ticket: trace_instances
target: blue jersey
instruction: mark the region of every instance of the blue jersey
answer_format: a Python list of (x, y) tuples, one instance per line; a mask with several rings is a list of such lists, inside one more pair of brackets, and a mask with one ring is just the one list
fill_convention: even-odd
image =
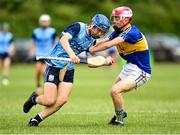
[(56, 30), (53, 28), (49, 27), (44, 29), (40, 27), (38, 28), (37, 28), (33, 31), (33, 35), (32, 36), (35, 46), (35, 55), (38, 56), (47, 56), (50, 52), (51, 50), (56, 37)]
[(150, 59), (149, 53), (148, 46), (147, 42), (144, 36), (139, 30), (136, 26), (132, 25), (133, 26), (129, 25), (129, 27), (124, 31), (115, 31), (111, 34), (109, 38), (110, 40), (115, 38), (119, 36), (123, 38), (124, 40), (124, 42), (119, 44), (120, 45), (116, 45), (118, 51), (121, 57), (127, 61), (127, 63), (131, 63), (137, 65), (139, 68), (148, 73), (151, 74)]
[[(81, 52), (86, 51), (89, 47), (95, 43), (95, 39), (90, 36), (87, 31), (87, 25), (83, 23), (79, 22), (71, 25), (62, 32), (62, 35), (68, 35), (72, 38), (69, 41), (70, 46), (76, 55), (80, 54)], [(52, 53), (48, 56), (55, 57), (62, 57), (69, 58), (69, 56), (65, 50), (63, 48), (61, 44), (62, 43), (58, 43), (51, 52)], [(63, 68), (67, 63), (68, 62), (52, 60), (50, 61), (46, 61), (48, 65), (55, 66), (53, 67)], [(67, 70), (72, 70), (74, 68), (74, 64), (72, 62)]]
[(5, 33), (4, 32), (0, 32), (0, 53), (8, 53), (8, 48), (11, 44), (13, 41), (13, 34), (9, 32)]

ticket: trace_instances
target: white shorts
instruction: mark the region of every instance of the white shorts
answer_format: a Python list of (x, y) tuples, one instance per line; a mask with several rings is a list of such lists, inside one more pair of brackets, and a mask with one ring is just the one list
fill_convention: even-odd
[(126, 78), (127, 77), (131, 77), (136, 83), (136, 88), (142, 85), (148, 81), (151, 75), (148, 73), (142, 70), (136, 65), (131, 63), (126, 63), (128, 64), (125, 64), (122, 70), (119, 75), (119, 78), (122, 80)]

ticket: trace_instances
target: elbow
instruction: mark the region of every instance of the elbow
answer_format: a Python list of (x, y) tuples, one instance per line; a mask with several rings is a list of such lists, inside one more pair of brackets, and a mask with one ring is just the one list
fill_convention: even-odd
[(69, 40), (70, 39), (66, 36), (62, 36), (59, 41), (60, 41), (61, 44), (67, 43)]
[(64, 42), (64, 38), (62, 38), (64, 37), (60, 38), (60, 40), (59, 40), (61, 44)]

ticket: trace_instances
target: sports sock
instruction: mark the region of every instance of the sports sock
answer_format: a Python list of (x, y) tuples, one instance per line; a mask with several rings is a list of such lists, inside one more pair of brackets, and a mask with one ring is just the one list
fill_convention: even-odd
[(36, 97), (32, 97), (32, 100), (33, 104), (36, 104)]
[(117, 109), (119, 110), (115, 110), (115, 113), (118, 121), (122, 121), (123, 119), (122, 115), (124, 111), (122, 110), (124, 109)]
[(43, 122), (43, 117), (39, 114), (37, 114), (33, 119), (37, 120), (37, 121), (39, 124), (42, 120)]
[(34, 92), (33, 91), (33, 95), (31, 99), (33, 104), (36, 105), (37, 103), (36, 104), (36, 99), (38, 95)]
[(121, 115), (123, 113), (123, 109), (117, 109), (119, 110), (115, 110), (116, 115)]
[(8, 76), (7, 75), (3, 75), (2, 79), (3, 78), (4, 79), (8, 79)]

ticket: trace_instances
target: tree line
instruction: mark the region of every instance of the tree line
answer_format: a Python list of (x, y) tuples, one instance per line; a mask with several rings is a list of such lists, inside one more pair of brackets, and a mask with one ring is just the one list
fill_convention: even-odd
[(31, 37), (32, 31), (34, 28), (38, 26), (38, 19), (41, 14), (46, 13), (50, 15), (52, 20), (52, 26), (56, 28), (58, 33), (59, 33), (66, 27), (70, 24), (74, 22), (80, 21), (88, 23), (92, 16), (98, 13), (102, 13), (109, 17), (113, 8), (124, 5), (128, 6), (132, 8), (134, 14), (133, 23), (139, 27), (143, 32), (147, 34), (152, 33), (173, 33), (180, 36), (180, 17), (179, 13), (180, 1), (178, 0), (0, 0), (0, 23), (7, 22), (11, 25), (11, 30), (14, 34), (15, 38)]

